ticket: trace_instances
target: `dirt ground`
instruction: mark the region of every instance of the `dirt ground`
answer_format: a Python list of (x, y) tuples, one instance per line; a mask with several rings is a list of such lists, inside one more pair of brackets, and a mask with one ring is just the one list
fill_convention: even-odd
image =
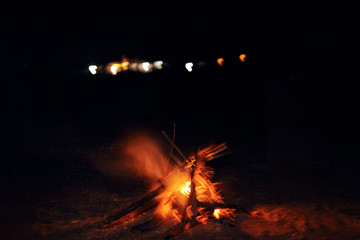
[[(231, 167), (227, 164), (222, 167), (218, 165), (215, 170), (215, 180), (223, 183), (223, 192), (225, 201), (247, 209), (256, 217), (252, 218), (242, 212), (237, 212), (235, 221), (225, 220), (211, 221), (206, 225), (200, 224), (173, 238), (175, 239), (283, 239), (291, 240), (310, 239), (360, 239), (360, 198), (357, 188), (358, 184), (347, 174), (333, 173), (333, 175), (322, 175), (315, 172), (301, 172), (275, 173), (267, 164), (256, 164), (238, 165)], [(108, 179), (98, 172), (80, 168), (62, 169), (64, 180), (56, 183), (51, 183), (40, 186), (30, 182), (24, 185), (21, 189), (8, 191), (0, 206), (1, 212), (1, 239), (42, 239), (57, 240), (86, 239), (90, 240), (101, 239), (164, 239), (165, 234), (174, 223), (170, 222), (159, 224), (152, 221), (151, 210), (133, 219), (129, 219), (120, 225), (104, 229), (100, 228), (96, 223), (105, 216), (113, 211), (127, 206), (141, 197), (148, 189), (142, 182)], [(67, 154), (91, 158), (104, 157), (112, 148), (104, 146), (99, 146), (95, 149), (78, 149), (76, 153)]]

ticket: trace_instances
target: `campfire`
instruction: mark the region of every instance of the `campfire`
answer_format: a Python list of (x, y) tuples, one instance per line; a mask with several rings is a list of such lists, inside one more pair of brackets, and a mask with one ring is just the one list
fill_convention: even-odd
[(243, 209), (225, 202), (221, 194), (221, 184), (213, 181), (214, 169), (207, 165), (208, 162), (224, 155), (227, 148), (225, 143), (215, 145), (211, 145), (200, 149), (194, 154), (187, 158), (174, 143), (174, 137), (172, 141), (164, 131), (164, 136), (171, 145), (171, 150), (167, 159), (162, 164), (165, 169), (160, 178), (154, 183), (153, 188), (138, 201), (123, 209), (114, 212), (103, 219), (100, 224), (100, 228), (110, 228), (115, 226), (119, 226), (130, 219), (135, 219), (145, 212), (151, 211), (152, 216), (150, 225), (153, 227), (158, 227), (164, 223), (173, 223), (163, 238), (167, 239), (176, 236), (189, 229), (199, 224), (208, 224), (215, 221), (226, 221), (230, 222), (235, 220), (237, 211), (241, 210), (251, 216), (250, 213)]

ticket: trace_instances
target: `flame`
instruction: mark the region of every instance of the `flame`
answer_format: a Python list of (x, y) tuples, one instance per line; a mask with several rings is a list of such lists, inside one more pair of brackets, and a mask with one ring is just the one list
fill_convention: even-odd
[[(218, 145), (212, 145), (207, 148), (201, 150), (196, 154), (187, 159), (184, 168), (177, 167), (172, 170), (163, 180), (166, 190), (157, 198), (159, 202), (156, 212), (158, 216), (165, 219), (172, 218), (179, 222), (183, 220), (184, 217), (190, 218), (195, 214), (189, 205), (189, 198), (192, 190), (191, 186), (193, 181), (195, 188), (195, 197), (198, 202), (212, 204), (223, 203), (223, 198), (221, 194), (220, 183), (213, 183), (212, 179), (214, 171), (211, 167), (206, 166), (206, 162), (211, 160), (218, 156), (221, 151), (225, 149), (225, 144)], [(217, 218), (223, 217), (234, 218), (235, 209), (225, 208), (219, 208), (213, 212), (204, 212), (204, 207), (197, 207), (197, 213), (196, 220), (201, 223), (205, 224), (212, 214)]]
[[(155, 216), (163, 220), (170, 221), (180, 222), (186, 219), (196, 219), (199, 223), (206, 224), (209, 219), (213, 218), (213, 210), (206, 210), (214, 204), (223, 204), (220, 183), (212, 182), (214, 171), (212, 168), (206, 165), (207, 162), (219, 156), (225, 148), (225, 144), (215, 145), (199, 150), (196, 154), (189, 157), (182, 165), (172, 165), (168, 158), (161, 150), (160, 146), (149, 136), (142, 133), (138, 134), (133, 132), (121, 144), (121, 152), (119, 160), (103, 167), (102, 171), (110, 172), (114, 171), (125, 170), (124, 174), (141, 176), (146, 178), (151, 187), (156, 188), (161, 184), (165, 190), (155, 198), (157, 205), (154, 212)], [(214, 213), (220, 216), (231, 216), (232, 211), (219, 209)]]
[(236, 218), (235, 217), (235, 209), (227, 208), (216, 208), (213, 213), (213, 216), (218, 219), (222, 217), (226, 217), (232, 219)]
[(185, 183), (187, 184), (181, 189), (181, 193), (186, 196), (189, 197), (189, 196), (191, 192), (191, 187), (190, 189), (191, 182), (189, 181)]
[(218, 220), (220, 218), (220, 214), (219, 216), (220, 209), (215, 209), (213, 213), (213, 214)]

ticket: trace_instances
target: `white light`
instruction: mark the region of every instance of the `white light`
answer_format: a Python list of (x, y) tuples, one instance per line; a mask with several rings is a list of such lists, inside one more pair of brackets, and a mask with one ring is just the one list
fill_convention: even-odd
[(148, 62), (144, 62), (142, 63), (142, 67), (146, 73), (147, 72), (150, 70), (150, 63)]
[(91, 73), (91, 74), (95, 75), (97, 72), (97, 66), (95, 65), (90, 65), (88, 68)]
[(191, 62), (189, 62), (185, 64), (185, 68), (186, 68), (188, 72), (192, 72), (193, 63)]
[(110, 72), (114, 75), (116, 75), (118, 71), (118, 66), (115, 64), (113, 64), (110, 68)]
[(155, 61), (153, 64), (156, 69), (162, 69), (163, 61)]

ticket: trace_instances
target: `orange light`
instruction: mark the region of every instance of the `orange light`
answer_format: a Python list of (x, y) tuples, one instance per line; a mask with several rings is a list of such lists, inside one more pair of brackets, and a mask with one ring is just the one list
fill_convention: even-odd
[(217, 62), (219, 66), (223, 66), (224, 59), (223, 58), (219, 58), (218, 57)]
[(115, 75), (119, 72), (123, 71), (127, 71), (129, 68), (129, 64), (131, 64), (127, 61), (123, 61), (125, 62), (112, 62), (107, 65), (107, 69), (110, 74)]
[(235, 210), (237, 209), (225, 208), (216, 208), (215, 210), (214, 208), (213, 216), (218, 219), (221, 217), (226, 217), (232, 219), (236, 218), (235, 217)]
[(215, 209), (213, 214), (218, 220), (220, 218), (219, 214), (220, 210), (221, 209)]
[(244, 63), (245, 62), (246, 54), (241, 54), (239, 57), (240, 61)]

